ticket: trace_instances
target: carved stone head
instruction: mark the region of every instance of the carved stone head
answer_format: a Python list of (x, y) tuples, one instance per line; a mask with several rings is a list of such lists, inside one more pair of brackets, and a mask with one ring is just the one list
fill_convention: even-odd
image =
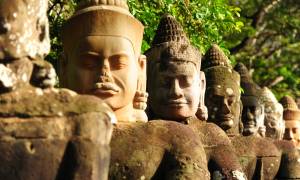
[(47, 8), (48, 2), (44, 0), (1, 0), (0, 13), (0, 60), (17, 59), (25, 57), (34, 58), (38, 56), (43, 57), (49, 52), (50, 48), (50, 43), (48, 29), (48, 21), (46, 12)]
[(233, 70), (228, 59), (224, 53), (217, 45), (213, 45), (208, 51), (203, 62), (203, 65), (206, 78), (206, 86), (207, 86), (205, 98), (205, 103), (208, 109), (208, 121), (215, 123), (228, 133), (238, 133), (240, 126), (241, 103), (240, 98), (240, 77), (238, 73)]
[(282, 105), (278, 102), (275, 96), (272, 92), (271, 90), (266, 87), (265, 86), (262, 90), (261, 94), (261, 98), (264, 104), (265, 114), (265, 118), (264, 123), (266, 127), (266, 137), (269, 137), (275, 139), (282, 139), (284, 133), (285, 127), (283, 119), (283, 109)]
[(243, 135), (247, 136), (250, 135), (259, 135), (260, 130), (259, 132), (260, 127), (264, 127), (264, 105), (260, 98), (260, 93), (261, 89), (259, 88), (257, 84), (255, 84), (251, 78), (249, 73), (248, 70), (244, 64), (240, 63), (238, 63), (235, 67), (234, 69), (240, 74), (241, 80), (241, 87), (243, 91), (241, 98), (243, 104), (242, 119), (244, 129), (243, 130)]
[(200, 74), (201, 56), (197, 49), (190, 44), (180, 24), (175, 19), (175, 18), (169, 15), (164, 15), (161, 20), (151, 48), (146, 53), (149, 65), (148, 68), (148, 87), (150, 108), (155, 117), (180, 121), (195, 115), (198, 109), (200, 99), (201, 85)]
[(280, 101), (280, 102), (283, 106), (284, 109), (283, 114), (283, 118), (285, 122), (285, 132), (283, 138), (283, 139), (291, 141), (295, 143), (297, 145), (296, 146), (300, 147), (300, 111), (297, 106), (294, 99), (293, 98), (289, 96), (284, 96)]
[(63, 36), (62, 34), (64, 53), (64, 59), (61, 64), (60, 79), (61, 85), (82, 94), (92, 94), (102, 99), (114, 110), (119, 121), (132, 121), (134, 116), (133, 101), (137, 91), (145, 91), (146, 71), (145, 57), (140, 54), (143, 32), (143, 25), (129, 13), (125, 0), (117, 1), (86, 1), (67, 22), (63, 28)]
[(42, 58), (50, 51), (50, 42), (48, 32), (47, 5), (47, 1), (43, 0), (1, 0), (0, 3), (0, 64), (1, 62), (0, 71), (0, 92), (7, 92), (19, 87), (23, 87), (29, 83), (33, 67), (32, 60), (38, 57)]

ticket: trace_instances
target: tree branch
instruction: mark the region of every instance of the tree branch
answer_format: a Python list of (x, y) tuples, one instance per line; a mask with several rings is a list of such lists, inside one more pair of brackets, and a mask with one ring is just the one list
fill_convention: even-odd
[(230, 49), (231, 54), (235, 54), (241, 50), (248, 46), (251, 46), (255, 44), (257, 37), (263, 30), (265, 27), (264, 22), (263, 24), (266, 15), (272, 11), (275, 7), (277, 5), (281, 2), (283, 1), (281, 0), (271, 0), (270, 2), (264, 5), (264, 3), (258, 10), (258, 11), (251, 16), (252, 21), (251, 25), (255, 30), (256, 28), (256, 33), (254, 36), (250, 37), (248, 36), (243, 39), (240, 44)]

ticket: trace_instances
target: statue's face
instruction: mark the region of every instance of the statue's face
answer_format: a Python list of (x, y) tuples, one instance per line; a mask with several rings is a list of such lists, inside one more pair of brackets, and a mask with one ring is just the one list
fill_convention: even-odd
[(258, 98), (254, 96), (250, 96), (246, 97), (241, 97), (243, 105), (242, 117), (243, 127), (244, 125), (243, 134), (245, 135), (249, 135), (256, 134), (258, 131), (260, 127), (264, 126), (264, 108), (263, 104), (259, 102)]
[(300, 147), (300, 121), (298, 120), (288, 120), (290, 121), (285, 121), (285, 131), (283, 139), (287, 140), (292, 141), (298, 146)]
[(114, 111), (122, 108), (132, 102), (137, 88), (137, 80), (139, 73), (139, 69), (140, 67), (137, 58), (134, 53), (133, 47), (130, 41), (122, 37), (102, 36), (87, 36), (80, 41), (77, 48), (73, 52), (68, 60), (66, 70), (67, 68), (67, 87), (81, 94), (91, 94), (103, 99)]
[(201, 86), (201, 82), (199, 77), (199, 73), (196, 68), (194, 64), (189, 62), (179, 63), (172, 63), (168, 63), (167, 67), (163, 70), (158, 67), (157, 66), (155, 74), (152, 80), (153, 87), (150, 87), (150, 105), (152, 110), (156, 116), (167, 119), (180, 121), (189, 117), (194, 116), (198, 108), (200, 97)]
[(208, 109), (208, 115), (209, 115), (208, 119), (209, 121), (214, 123), (221, 127), (223, 130), (227, 130), (238, 126), (239, 124), (240, 114), (241, 109), (240, 94), (238, 93), (234, 93), (233, 88), (228, 85), (216, 85), (216, 86), (208, 88), (206, 92), (205, 102)]
[(282, 139), (285, 127), (283, 120), (283, 110), (282, 106), (278, 103), (279, 104), (275, 104), (279, 107), (277, 108), (272, 108), (271, 106), (265, 105), (265, 116), (264, 123), (266, 127), (266, 137), (269, 137), (275, 139)]

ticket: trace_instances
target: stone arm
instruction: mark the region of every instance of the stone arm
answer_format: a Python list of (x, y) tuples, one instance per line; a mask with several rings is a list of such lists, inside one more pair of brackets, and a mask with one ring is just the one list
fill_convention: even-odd
[(160, 166), (157, 172), (159, 172), (159, 177), (157, 173), (157, 176), (153, 179), (168, 179), (172, 180), (177, 179), (210, 179), (210, 175), (207, 166), (207, 162), (204, 148), (202, 143), (198, 137), (197, 134), (192, 131), (188, 126), (173, 122), (170, 122), (169, 127), (169, 132), (166, 133), (170, 135), (171, 148), (166, 150)]
[(299, 162), (300, 156), (300, 149), (297, 149), (293, 143), (289, 141), (283, 140), (277, 140), (273, 143), (282, 151), (283, 151), (280, 164), (280, 167), (276, 177), (278, 179), (300, 179), (300, 160)]
[(105, 114), (99, 113), (93, 112), (95, 113), (87, 113), (74, 118), (75, 122), (74, 135), (70, 140), (68, 144), (65, 152), (64, 159), (62, 165), (67, 165), (63, 169), (73, 169), (70, 173), (62, 174), (62, 179), (66, 178), (66, 175), (69, 175), (68, 179), (77, 180), (85, 179), (94, 180), (102, 179), (104, 180), (108, 178), (110, 150), (109, 144), (112, 132), (112, 126), (110, 120), (112, 119)]
[(234, 148), (225, 132), (214, 124), (206, 122), (204, 126), (198, 126), (202, 136), (202, 140), (204, 143), (208, 161), (208, 167), (211, 174), (212, 179), (217, 179), (221, 176), (226, 179), (246, 179), (246, 177), (239, 162), (239, 160)]

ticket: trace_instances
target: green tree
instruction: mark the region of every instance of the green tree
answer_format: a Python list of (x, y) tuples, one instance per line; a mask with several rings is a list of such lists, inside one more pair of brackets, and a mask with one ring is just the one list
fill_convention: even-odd
[(279, 99), (284, 95), (288, 94), (296, 97), (300, 97), (300, 24), (300, 4), (298, 0), (231, 0), (231, 4), (241, 8), (241, 19), (245, 25), (240, 33), (228, 37), (224, 39), (228, 48), (230, 49), (233, 59), (244, 62), (252, 72), (254, 80), (262, 86), (267, 86), (272, 89)]

